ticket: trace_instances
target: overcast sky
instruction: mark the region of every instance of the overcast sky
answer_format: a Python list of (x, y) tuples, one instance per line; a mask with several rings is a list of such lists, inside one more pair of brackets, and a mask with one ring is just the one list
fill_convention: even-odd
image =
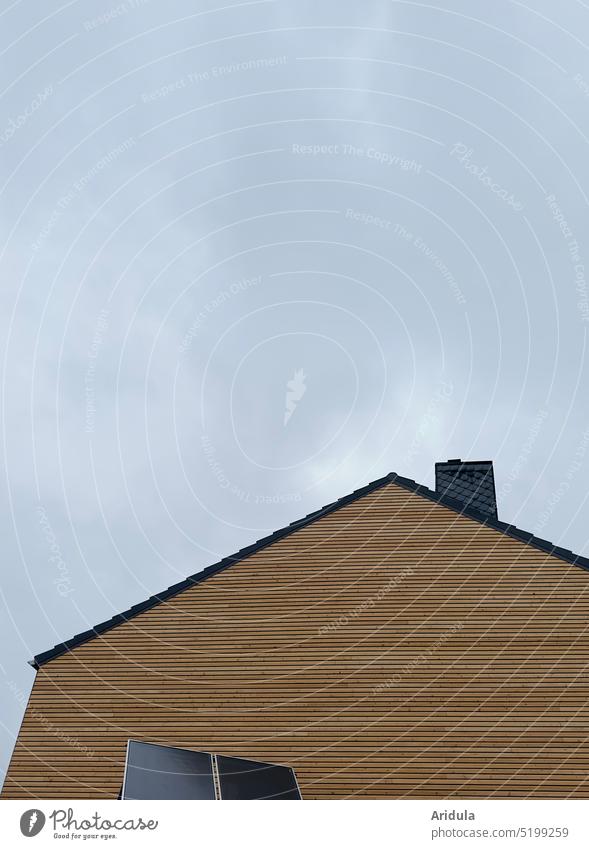
[(25, 661), (247, 544), (391, 470), (432, 486), (434, 461), (453, 457), (494, 460), (501, 518), (588, 556), (589, 433), (586, 348), (589, 319), (588, 167), (589, 101), (589, 5), (579, 0), (414, 3), (389, 0), (266, 0), (244, 3), (141, 0), (42, 2), (4, 0), (0, 6), (0, 299), (3, 461), (1, 499), (0, 778), (7, 766), (34, 674)]

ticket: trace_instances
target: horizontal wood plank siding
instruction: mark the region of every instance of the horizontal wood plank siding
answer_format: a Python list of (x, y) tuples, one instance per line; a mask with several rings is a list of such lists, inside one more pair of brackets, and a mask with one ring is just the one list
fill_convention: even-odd
[(295, 768), (304, 798), (459, 797), (588, 797), (589, 765), (589, 573), (426, 500), (392, 483), (320, 519), (213, 577), (41, 667), (38, 672), (3, 791), (3, 798), (116, 798), (121, 786), (126, 742), (131, 738), (286, 764)]

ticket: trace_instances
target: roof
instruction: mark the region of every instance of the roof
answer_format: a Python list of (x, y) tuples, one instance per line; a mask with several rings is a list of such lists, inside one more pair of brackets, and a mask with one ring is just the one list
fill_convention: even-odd
[(337, 510), (391, 483), (450, 509), (466, 517), (566, 562), (589, 571), (589, 558), (574, 553), (507, 523), (467, 506), (462, 502), (435, 491), (393, 472), (361, 488), (265, 537), (140, 603), (48, 650), (35, 656), (30, 663), (35, 669), (127, 621), (219, 573), (287, 536)]

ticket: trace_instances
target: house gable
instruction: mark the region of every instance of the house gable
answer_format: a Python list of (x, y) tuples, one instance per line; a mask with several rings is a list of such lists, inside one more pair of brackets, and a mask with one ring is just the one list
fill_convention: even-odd
[(282, 539), (381, 488), (392, 483), (410, 492), (414, 492), (426, 499), (445, 506), (451, 510), (560, 559), (589, 571), (589, 559), (563, 548), (477, 510), (468, 508), (461, 502), (440, 494), (410, 479), (391, 473), (318, 510), (225, 558), (142, 602), (115, 616), (33, 658), (31, 665), (36, 668), (107, 631), (128, 621), (156, 606), (195, 586)]
[(560, 558), (488, 521), (477, 520), (391, 477), (361, 495), (333, 508), (190, 586), (40, 666), (4, 788), (3, 797), (115, 798), (120, 788), (126, 742), (129, 738), (289, 765), (295, 769), (304, 798), (395, 797), (585, 796), (589, 687), (583, 672), (589, 663), (589, 575), (564, 552)]

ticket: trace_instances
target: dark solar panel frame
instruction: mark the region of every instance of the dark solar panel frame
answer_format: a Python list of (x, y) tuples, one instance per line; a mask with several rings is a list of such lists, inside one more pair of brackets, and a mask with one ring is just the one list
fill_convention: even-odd
[[(201, 800), (303, 800), (295, 772), (290, 766), (210, 753), (128, 739), (123, 783), (119, 799), (126, 800), (152, 799)], [(133, 745), (150, 754), (156, 749), (162, 750), (163, 770), (153, 765), (141, 765), (141, 757), (132, 759), (140, 763), (129, 762)], [(205, 760), (208, 769), (201, 771), (176, 772), (166, 768), (166, 753), (173, 763), (174, 753), (180, 760), (180, 766), (187, 763)], [(146, 773), (143, 788), (141, 771)], [(237, 768), (243, 764), (243, 771)]]
[[(121, 795), (121, 799), (144, 799), (163, 800), (167, 799), (206, 800), (213, 800), (217, 799), (212, 764), (212, 757), (209, 753), (133, 740), (129, 740), (127, 744), (123, 785)], [(140, 747), (139, 751), (161, 749), (164, 760), (164, 770), (130, 762), (130, 752), (134, 745)], [(169, 758), (176, 758), (187, 763), (199, 763), (199, 771), (177, 772), (165, 768), (165, 758), (167, 752)], [(137, 785), (141, 786), (142, 777), (144, 781), (143, 793), (138, 792)], [(208, 762), (208, 769), (202, 769)], [(159, 780), (153, 781), (157, 774)]]
[[(283, 800), (292, 799), (302, 800), (302, 796), (294, 770), (289, 766), (267, 762), (261, 762), (234, 756), (216, 755), (216, 764), (218, 773), (220, 792), (220, 799), (231, 800)], [(267, 779), (273, 772), (273, 778), (283, 779), (278, 785), (284, 788), (275, 792), (260, 794), (259, 789), (255, 794), (250, 788), (255, 787), (255, 773), (261, 773), (267, 771)], [(231, 776), (234, 784), (239, 782), (239, 778), (249, 775), (253, 781), (249, 782), (250, 793), (247, 792), (248, 781), (246, 781), (246, 793), (236, 794), (235, 788), (230, 788)], [(242, 773), (229, 772), (225, 769), (229, 766), (229, 762), (239, 762), (250, 765), (250, 769), (244, 769)], [(275, 788), (271, 786), (265, 789), (272, 790)]]

